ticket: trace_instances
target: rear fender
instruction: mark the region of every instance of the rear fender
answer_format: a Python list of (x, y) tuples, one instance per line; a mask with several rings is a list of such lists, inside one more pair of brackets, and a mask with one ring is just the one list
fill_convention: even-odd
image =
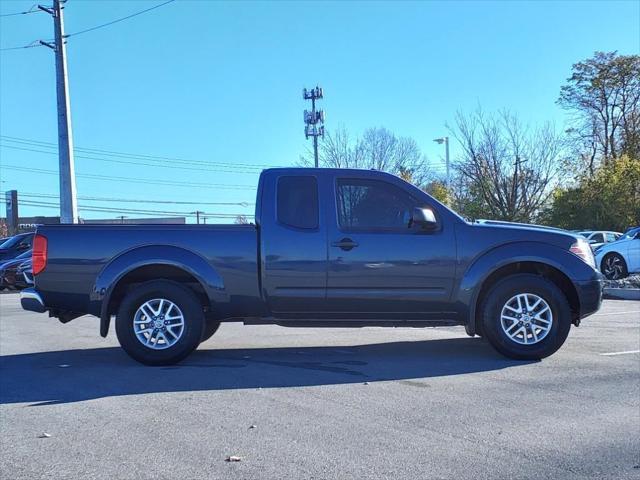
[(112, 295), (120, 280), (129, 273), (141, 267), (155, 265), (163, 265), (175, 267), (183, 270), (195, 278), (203, 288), (211, 305), (215, 303), (228, 303), (228, 296), (224, 289), (222, 277), (204, 258), (188, 250), (178, 247), (166, 245), (154, 245), (135, 248), (121, 254), (108, 263), (98, 275), (91, 296), (91, 303), (100, 317), (100, 336), (107, 337), (110, 321), (109, 303)]

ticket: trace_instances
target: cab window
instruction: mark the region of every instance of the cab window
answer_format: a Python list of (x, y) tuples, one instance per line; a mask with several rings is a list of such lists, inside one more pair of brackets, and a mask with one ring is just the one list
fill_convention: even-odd
[(376, 180), (350, 179), (338, 179), (336, 194), (337, 215), (339, 227), (345, 231), (353, 230), (386, 231), (408, 231), (409, 224), (414, 208), (419, 205), (415, 198), (400, 188), (388, 183)]

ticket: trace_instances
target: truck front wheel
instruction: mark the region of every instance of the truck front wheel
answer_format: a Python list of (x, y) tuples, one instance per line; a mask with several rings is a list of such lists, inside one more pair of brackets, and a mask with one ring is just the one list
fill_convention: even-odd
[(142, 284), (127, 294), (121, 304), (116, 317), (116, 333), (121, 346), (132, 358), (146, 365), (168, 365), (176, 363), (188, 356), (200, 343), (205, 325), (204, 315), (201, 304), (193, 292), (181, 284), (165, 280), (157, 280)]
[(537, 360), (551, 355), (561, 347), (566, 339), (571, 325), (571, 311), (566, 296), (553, 282), (541, 276), (529, 274), (518, 274), (509, 276), (499, 281), (490, 291), (482, 303), (481, 310), (484, 335), (495, 349), (507, 357), (523, 360)]

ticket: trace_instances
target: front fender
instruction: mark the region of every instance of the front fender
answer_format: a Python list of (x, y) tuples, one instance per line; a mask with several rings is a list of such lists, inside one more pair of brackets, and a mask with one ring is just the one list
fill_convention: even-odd
[(204, 258), (186, 249), (168, 245), (153, 245), (134, 248), (123, 253), (112, 259), (102, 270), (98, 275), (90, 299), (93, 309), (100, 312), (100, 335), (106, 337), (109, 328), (110, 316), (108, 309), (111, 297), (119, 281), (127, 274), (141, 267), (153, 265), (163, 265), (177, 267), (192, 275), (201, 284), (211, 304), (228, 302), (228, 296), (224, 289), (224, 285), (221, 275)]
[(484, 282), (496, 271), (511, 264), (522, 262), (533, 262), (548, 265), (564, 273), (572, 282), (591, 279), (594, 273), (593, 269), (583, 261), (570, 252), (554, 245), (540, 242), (514, 242), (496, 247), (474, 259), (464, 273), (460, 281), (455, 302), (457, 311), (465, 322), (467, 333), (475, 334), (475, 321), (477, 300)]

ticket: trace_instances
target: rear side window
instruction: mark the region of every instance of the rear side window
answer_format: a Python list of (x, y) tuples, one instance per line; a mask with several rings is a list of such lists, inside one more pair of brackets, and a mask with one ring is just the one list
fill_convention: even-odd
[(282, 224), (296, 228), (307, 229), (317, 229), (319, 224), (318, 190), (317, 179), (311, 176), (284, 176), (279, 178), (277, 192), (277, 220)]

